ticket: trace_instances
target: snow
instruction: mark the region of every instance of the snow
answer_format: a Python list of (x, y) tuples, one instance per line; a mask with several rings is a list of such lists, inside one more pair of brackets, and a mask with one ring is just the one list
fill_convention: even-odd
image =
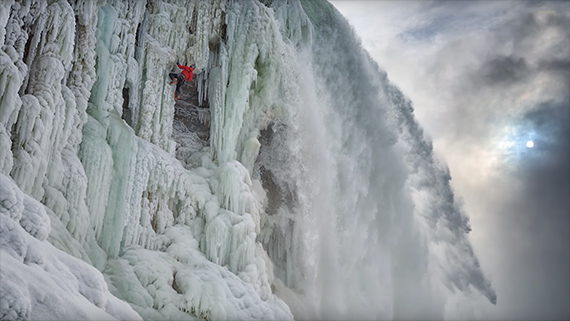
[[(417, 317), (425, 310), (405, 308), (410, 299), (434, 303), (432, 318), (440, 318), (448, 291), (477, 289), (493, 301), (494, 292), (481, 272), (465, 234), (468, 229), (468, 218), (454, 202), (446, 169), (433, 161), (431, 148), (413, 118), (411, 106), (359, 46), (345, 21), (326, 2), (270, 1), (199, 1), (155, 0), (61, 1), (3, 1), (0, 5), (0, 232), (1, 319), (99, 319), (262, 320)], [(181, 117), (190, 117), (187, 108), (198, 108), (197, 121), (209, 131), (209, 138), (202, 138), (175, 119), (174, 86), (168, 86), (168, 73), (175, 63), (196, 64), (193, 86), (197, 101), (177, 104)], [(361, 74), (348, 83), (339, 74)], [(445, 257), (453, 257), (456, 264), (446, 266)]]
[(197, 250), (197, 245), (191, 236), (181, 236), (181, 232), (192, 234), (187, 228), (174, 227), (166, 233), (174, 237), (171, 245), (167, 248), (166, 253), (147, 250), (137, 246), (128, 247), (122, 257), (109, 263), (105, 271), (111, 282), (128, 302), (134, 304), (135, 309), (145, 317), (149, 308), (154, 307), (163, 318), (169, 315), (170, 306), (176, 306), (177, 311), (189, 312), (193, 315), (208, 319), (273, 319), (282, 320), (291, 318), (288, 307), (274, 297), (263, 301), (252, 285), (244, 282), (226, 268), (207, 260), (201, 252)]
[(56, 249), (46, 239), (50, 229), (50, 221), (42, 204), (20, 191), (14, 181), (0, 173), (0, 245), (0, 277), (3, 290), (1, 296), (0, 315), (3, 320), (55, 319), (64, 320), (80, 319), (97, 320), (142, 320), (129, 305), (113, 296), (108, 290), (103, 275), (93, 267), (81, 260)]

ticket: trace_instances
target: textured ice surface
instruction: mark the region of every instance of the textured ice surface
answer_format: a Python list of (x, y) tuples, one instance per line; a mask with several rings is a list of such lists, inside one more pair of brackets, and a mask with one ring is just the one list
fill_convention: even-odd
[(0, 306), (0, 319), (5, 320), (113, 320), (117, 319), (130, 320), (141, 320), (140, 316), (127, 304), (111, 294), (102, 274), (93, 267), (81, 260), (57, 249), (46, 240), (51, 228), (50, 221), (43, 204), (23, 193), (13, 180), (0, 173), (0, 283), (2, 287)]
[[(103, 4), (92, 1), (66, 2), (2, 2), (0, 16), (4, 46), (0, 54), (0, 80), (3, 84), (0, 94), (0, 147), (0, 169), (14, 179), (17, 185), (11, 184), (2, 190), (2, 197), (22, 197), (6, 215), (15, 215), (23, 231), (93, 265), (106, 274), (112, 292), (129, 303), (145, 318), (272, 319), (291, 319), (289, 308), (272, 293), (270, 284), (273, 280), (270, 261), (256, 237), (263, 200), (254, 196), (250, 174), (256, 154), (255, 136), (246, 154), (249, 171), (238, 161), (230, 159), (220, 162), (207, 151), (185, 155), (198, 161), (174, 158), (172, 87), (167, 85), (167, 73), (175, 62), (196, 63), (196, 87), (201, 100), (207, 99), (211, 70), (222, 64), (218, 58), (222, 46), (221, 29), (224, 24), (227, 2), (109, 1)], [(247, 22), (253, 25), (271, 24), (270, 11), (259, 3), (233, 4), (236, 19), (249, 14)], [(82, 318), (90, 313), (78, 314), (84, 303), (71, 301), (52, 318)], [(58, 257), (64, 254), (52, 248), (49, 253), (58, 253), (43, 259), (48, 264), (67, 264)], [(20, 268), (10, 261), (3, 259), (3, 273), (14, 273)], [(33, 305), (23, 312), (24, 318), (33, 317), (42, 310)], [(109, 314), (124, 317), (116, 306)], [(47, 288), (38, 287), (35, 291), (47, 296)], [(194, 169), (188, 170), (181, 165), (189, 162)], [(258, 10), (265, 10), (265, 21), (259, 15)], [(47, 308), (59, 301), (46, 301)], [(2, 246), (17, 246), (7, 240)], [(24, 203), (28, 211), (17, 210)], [(3, 228), (13, 228), (3, 221)]]
[[(0, 2), (0, 138), (0, 221), (2, 294), (0, 305), (2, 319), (173, 319), (314, 319), (443, 318), (447, 299), (456, 289), (470, 294), (474, 287), (494, 302), (495, 294), (480, 270), (467, 239), (468, 219), (455, 203), (446, 168), (433, 161), (432, 150), (413, 117), (411, 105), (362, 50), (346, 22), (328, 3), (320, 1), (203, 1), (151, 0), (63, 1), (9, 0)], [(196, 64), (193, 80), (183, 98), (193, 99), (175, 104), (168, 74), (175, 63)], [(188, 126), (189, 118), (196, 116), (200, 126)], [(195, 127), (210, 134), (192, 132)]]

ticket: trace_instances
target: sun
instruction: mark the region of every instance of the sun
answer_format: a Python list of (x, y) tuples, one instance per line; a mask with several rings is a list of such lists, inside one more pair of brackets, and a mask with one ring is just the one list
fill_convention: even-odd
[(526, 142), (526, 147), (528, 148), (532, 148), (534, 146), (534, 142), (531, 140), (530, 140)]

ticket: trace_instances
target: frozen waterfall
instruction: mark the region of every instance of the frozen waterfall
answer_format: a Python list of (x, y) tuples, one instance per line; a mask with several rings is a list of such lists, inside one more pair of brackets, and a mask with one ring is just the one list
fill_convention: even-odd
[[(454, 199), (448, 168), (433, 157), (432, 147), (414, 118), (412, 105), (364, 51), (345, 19), (326, 1), (305, 1), (63, 0), (10, 0), (0, 3), (0, 316), (1, 320), (55, 319), (235, 320), (248, 319), (272, 320), (298, 319), (347, 320), (473, 318), (469, 303), (485, 298), (495, 304), (497, 296), (481, 270), (468, 239), (469, 219)], [(197, 64), (193, 81), (183, 86), (183, 100), (175, 102), (168, 75), (175, 63)]]

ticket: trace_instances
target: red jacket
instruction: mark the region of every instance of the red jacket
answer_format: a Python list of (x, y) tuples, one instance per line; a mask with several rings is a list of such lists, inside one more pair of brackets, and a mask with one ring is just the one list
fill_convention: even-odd
[(193, 72), (194, 68), (178, 64), (178, 66), (181, 70), (182, 68), (181, 74), (184, 76), (187, 81), (191, 81), (193, 76)]

